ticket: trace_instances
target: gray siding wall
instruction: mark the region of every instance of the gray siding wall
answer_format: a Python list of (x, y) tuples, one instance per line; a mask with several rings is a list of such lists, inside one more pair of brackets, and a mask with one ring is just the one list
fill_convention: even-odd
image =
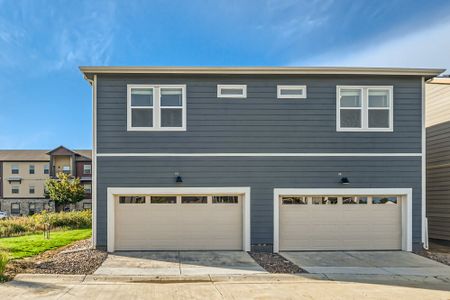
[[(369, 152), (416, 153), (421, 152), (421, 81), (419, 77), (366, 76), (160, 76), (102, 75), (98, 77), (97, 112), (97, 153), (133, 153), (140, 152), (173, 153), (193, 152), (198, 153), (275, 152)], [(183, 186), (251, 186), (251, 244), (272, 243), (273, 229), (273, 188), (340, 188), (338, 172), (343, 172), (351, 181), (349, 188), (413, 188), (413, 247), (420, 248), (421, 234), (421, 157), (152, 157), (98, 157), (97, 166), (97, 234), (99, 247), (106, 247), (106, 187), (166, 187), (175, 186), (174, 172), (179, 172), (183, 178)], [(126, 85), (135, 83), (187, 84), (187, 132), (126, 132)], [(394, 85), (394, 133), (367, 133), (336, 132), (336, 85)], [(247, 84), (248, 99), (217, 99), (215, 86), (219, 83)], [(302, 100), (276, 99), (276, 84), (307, 84), (308, 98)]]
[[(421, 236), (421, 184), (420, 169), (421, 163), (419, 157), (394, 158), (380, 157), (363, 158), (325, 157), (314, 158), (306, 157), (210, 157), (206, 158), (196, 157), (120, 157), (98, 157), (98, 210), (97, 214), (98, 246), (105, 246), (107, 229), (106, 216), (106, 187), (161, 187), (184, 186), (212, 187), (227, 186), (251, 186), (251, 244), (272, 243), (273, 229), (273, 188), (279, 188), (400, 188), (413, 188), (413, 240), (415, 248), (419, 247)], [(338, 172), (342, 172), (352, 183), (348, 186), (344, 186), (338, 183), (339, 179)], [(179, 172), (183, 179), (182, 185), (175, 185), (175, 172)]]
[[(308, 76), (271, 76), (176, 76), (137, 76), (101, 75), (98, 79), (97, 103), (98, 115), (97, 136), (99, 153), (135, 152), (421, 152), (421, 79), (417, 77)], [(187, 132), (127, 132), (126, 123), (126, 85), (140, 83), (187, 84)], [(394, 133), (352, 133), (336, 132), (336, 85), (394, 85)], [(307, 84), (307, 99), (276, 99), (276, 84)], [(218, 83), (247, 84), (248, 99), (217, 98), (216, 87)]]

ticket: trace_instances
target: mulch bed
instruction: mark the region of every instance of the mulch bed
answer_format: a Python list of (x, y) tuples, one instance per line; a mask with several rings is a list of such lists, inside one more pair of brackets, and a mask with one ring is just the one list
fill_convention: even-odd
[(249, 255), (262, 267), (269, 273), (281, 273), (288, 274), (303, 273), (307, 273), (307, 272), (280, 255), (275, 253), (257, 252), (249, 252)]
[(86, 240), (82, 240), (61, 248), (47, 251), (39, 255), (33, 257), (16, 260), (9, 262), (6, 269), (6, 275), (11, 278), (20, 273), (53, 274), (75, 274), (79, 275), (92, 274), (103, 262), (107, 256), (107, 252), (94, 249), (91, 249), (91, 243), (90, 238)]

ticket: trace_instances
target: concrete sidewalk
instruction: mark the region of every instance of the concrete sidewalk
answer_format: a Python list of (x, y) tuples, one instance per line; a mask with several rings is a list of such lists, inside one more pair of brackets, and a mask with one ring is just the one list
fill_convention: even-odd
[[(388, 275), (355, 276), (348, 275), (339, 279), (331, 279), (321, 275), (302, 274), (296, 275), (281, 275), (261, 274), (259, 275), (235, 276), (218, 275), (214, 276), (199, 276), (198, 278), (210, 278), (204, 281), (194, 280), (194, 276), (189, 276), (192, 281), (170, 281), (166, 280), (159, 283), (145, 281), (145, 276), (115, 278), (109, 277), (107, 281), (95, 276), (41, 275), (18, 275), (14, 281), (0, 285), (0, 295), (2, 299), (105, 299), (109, 300), (122, 299), (299, 299), (303, 298), (318, 299), (450, 299), (450, 282), (445, 279), (410, 276), (401, 277)], [(146, 277), (149, 279), (157, 277)]]

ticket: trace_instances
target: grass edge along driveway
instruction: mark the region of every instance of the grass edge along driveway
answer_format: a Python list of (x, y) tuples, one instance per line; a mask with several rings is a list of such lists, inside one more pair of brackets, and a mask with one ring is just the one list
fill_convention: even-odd
[(91, 236), (91, 229), (74, 229), (76, 230), (55, 231), (50, 233), (50, 239), (44, 239), (43, 233), (27, 235), (16, 237), (0, 238), (0, 251), (7, 251), (11, 259), (18, 259), (37, 255), (48, 250), (55, 249), (69, 244), (76, 241), (86, 239)]

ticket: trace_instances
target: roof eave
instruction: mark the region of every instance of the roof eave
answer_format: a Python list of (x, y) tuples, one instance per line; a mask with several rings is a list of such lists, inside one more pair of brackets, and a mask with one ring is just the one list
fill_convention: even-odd
[(268, 74), (289, 74), (298, 75), (302, 74), (325, 75), (395, 75), (422, 76), (430, 78), (437, 76), (445, 71), (445, 69), (423, 68), (392, 68), (370, 67), (156, 67), (134, 66), (81, 66), (80, 70), (87, 79), (91, 79), (93, 74), (244, 74)]

